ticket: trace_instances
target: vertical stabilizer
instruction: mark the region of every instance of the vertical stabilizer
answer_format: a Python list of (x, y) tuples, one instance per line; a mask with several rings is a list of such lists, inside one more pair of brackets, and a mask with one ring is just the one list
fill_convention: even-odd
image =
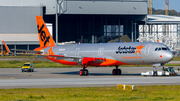
[(37, 24), (39, 38), (40, 46), (41, 47), (55, 46), (55, 43), (48, 30), (45, 24), (43, 18), (42, 20), (42, 16), (36, 16)]

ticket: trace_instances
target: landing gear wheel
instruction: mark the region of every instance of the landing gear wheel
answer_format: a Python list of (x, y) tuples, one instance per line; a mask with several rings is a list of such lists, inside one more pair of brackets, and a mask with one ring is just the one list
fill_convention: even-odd
[(112, 72), (113, 75), (116, 75), (116, 69), (113, 69)]
[(80, 70), (79, 73), (80, 76), (83, 76), (83, 70)]
[(82, 76), (88, 76), (88, 70), (86, 68), (85, 70), (81, 69), (79, 72), (79, 75)]
[(157, 69), (154, 65), (153, 68), (153, 76), (158, 76)]
[(88, 71), (89, 70), (85, 69), (84, 74), (86, 76), (88, 76)]
[(121, 69), (113, 69), (112, 72), (113, 75), (121, 75)]
[(117, 69), (117, 75), (121, 75), (121, 69)]
[(154, 76), (158, 76), (157, 73), (157, 71), (155, 71), (153, 75)]

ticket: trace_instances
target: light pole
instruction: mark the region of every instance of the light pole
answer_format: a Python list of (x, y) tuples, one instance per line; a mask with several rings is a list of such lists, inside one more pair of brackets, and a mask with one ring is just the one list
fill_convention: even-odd
[(136, 22), (134, 23), (135, 27), (135, 38), (134, 42), (136, 42), (136, 37), (137, 39), (136, 34), (136, 25), (137, 23)]
[[(64, 2), (64, 0), (61, 0), (61, 1), (60, 0), (57, 0), (57, 3), (56, 3), (56, 42), (58, 44), (58, 16), (59, 16), (67, 11), (67, 0)], [(63, 7), (61, 6), (63, 2)], [(58, 12), (58, 9), (59, 9), (59, 12)], [(64, 7), (65, 9), (63, 9)], [(60, 2), (59, 1), (60, 1)]]

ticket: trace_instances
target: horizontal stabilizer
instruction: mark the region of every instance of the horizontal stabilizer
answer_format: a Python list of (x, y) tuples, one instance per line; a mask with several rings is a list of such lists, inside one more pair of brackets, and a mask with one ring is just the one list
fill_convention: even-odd
[(40, 51), (28, 50), (16, 49), (10, 49), (14, 51), (26, 52), (35, 53), (35, 54), (40, 53), (38, 54), (44, 53)]
[(39, 54), (35, 54), (23, 53), (16, 53), (17, 56), (44, 56), (42, 57), (46, 56), (50, 56), (48, 55)]

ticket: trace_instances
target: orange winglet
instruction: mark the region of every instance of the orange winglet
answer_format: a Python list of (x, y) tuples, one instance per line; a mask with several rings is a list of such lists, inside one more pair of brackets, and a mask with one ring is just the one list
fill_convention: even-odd
[(5, 47), (7, 51), (7, 52), (11, 52), (10, 51), (8, 47), (4, 41), (3, 39), (2, 42), (3, 42)]

